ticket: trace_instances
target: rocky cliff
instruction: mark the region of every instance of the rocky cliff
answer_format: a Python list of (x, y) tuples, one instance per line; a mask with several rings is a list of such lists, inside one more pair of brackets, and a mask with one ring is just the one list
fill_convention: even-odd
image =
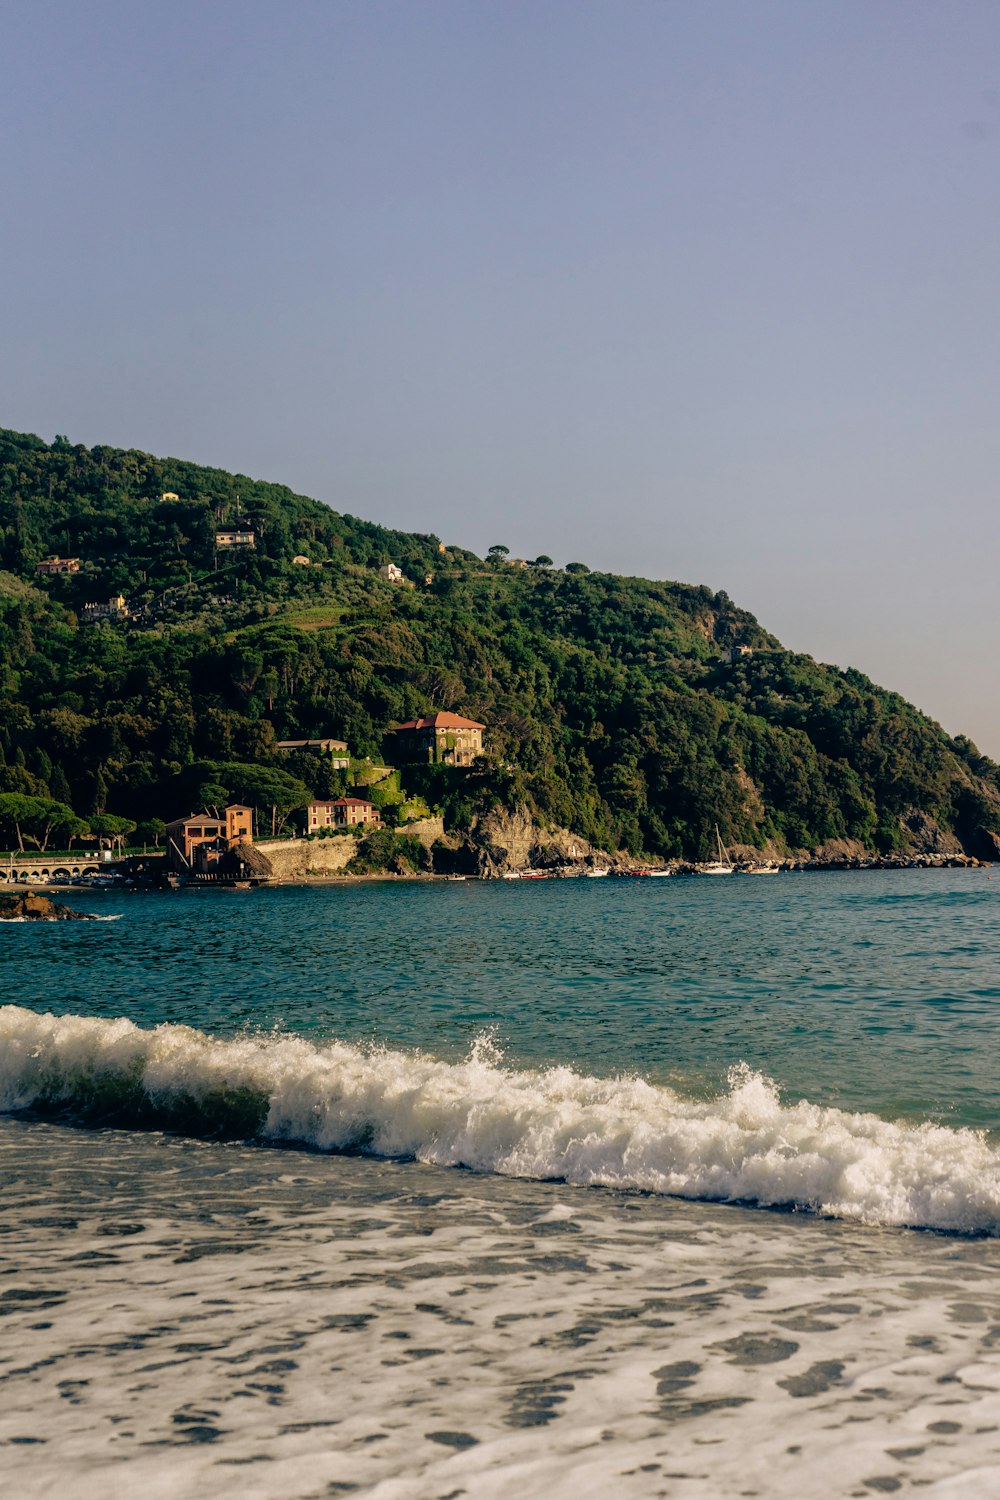
[(584, 867), (598, 863), (607, 868), (619, 859), (594, 848), (588, 840), (563, 828), (546, 829), (534, 820), (526, 806), (519, 805), (511, 809), (497, 807), (475, 820), (468, 836), (447, 840), (448, 852), (440, 843), (435, 849), (435, 868), (488, 877), (532, 869), (550, 869), (572, 865)]

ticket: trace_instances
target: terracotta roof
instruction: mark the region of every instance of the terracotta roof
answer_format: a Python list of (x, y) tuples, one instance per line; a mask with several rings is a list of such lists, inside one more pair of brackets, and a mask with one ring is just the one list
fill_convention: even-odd
[(426, 716), (394, 726), (392, 732), (399, 730), (432, 728), (439, 729), (461, 729), (465, 728), (483, 730), (486, 726), (480, 723), (449, 712), (437, 712), (431, 715)]
[(275, 748), (283, 750), (301, 748), (319, 747), (323, 749), (332, 749), (347, 750), (347, 743), (330, 737), (315, 737), (276, 741)]
[(370, 807), (374, 805), (367, 800), (355, 797), (344, 797), (336, 799), (316, 799), (308, 805), (312, 807), (355, 806), (363, 806)]

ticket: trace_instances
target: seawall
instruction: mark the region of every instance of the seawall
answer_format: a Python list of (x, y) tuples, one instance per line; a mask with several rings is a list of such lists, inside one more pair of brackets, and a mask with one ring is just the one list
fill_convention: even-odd
[[(254, 846), (270, 863), (275, 881), (298, 881), (321, 880), (342, 876), (359, 847), (359, 840), (347, 832), (327, 838), (274, 840), (258, 840)], [(398, 832), (418, 839), (428, 848), (444, 835), (443, 820), (439, 817), (430, 817), (402, 827)]]

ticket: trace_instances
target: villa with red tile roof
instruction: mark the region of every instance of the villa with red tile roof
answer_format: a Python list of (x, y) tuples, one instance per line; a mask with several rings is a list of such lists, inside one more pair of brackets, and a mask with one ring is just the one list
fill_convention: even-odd
[(394, 726), (389, 732), (394, 736), (396, 748), (394, 754), (400, 764), (420, 762), (446, 764), (456, 766), (470, 766), (476, 757), (483, 753), (483, 733), (485, 725), (449, 712), (437, 712)]
[(338, 828), (351, 827), (361, 824), (381, 824), (381, 815), (371, 802), (355, 797), (343, 797), (338, 799), (313, 801), (306, 807), (306, 832), (311, 833), (327, 828)]

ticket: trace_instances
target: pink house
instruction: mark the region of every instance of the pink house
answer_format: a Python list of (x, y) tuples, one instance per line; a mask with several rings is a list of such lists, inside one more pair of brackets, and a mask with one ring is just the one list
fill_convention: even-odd
[(351, 827), (362, 824), (381, 824), (380, 812), (368, 801), (353, 797), (343, 797), (328, 801), (315, 801), (307, 805), (306, 832), (313, 832), (327, 828), (338, 828)]

